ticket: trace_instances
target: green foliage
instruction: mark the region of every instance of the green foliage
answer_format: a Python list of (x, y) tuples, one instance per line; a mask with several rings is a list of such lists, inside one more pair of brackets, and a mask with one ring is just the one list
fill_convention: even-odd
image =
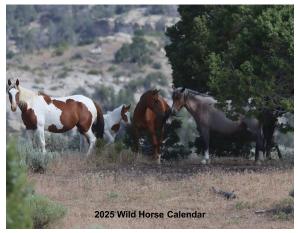
[(6, 156), (7, 156), (6, 163), (6, 228), (31, 228), (32, 224), (30, 207), (28, 204), (28, 199), (30, 195), (30, 187), (27, 181), (26, 176), (25, 167), (20, 164), (19, 157), (15, 145), (15, 141), (10, 141), (7, 147)]
[(137, 35), (135, 35), (131, 44), (127, 44), (127, 43), (123, 44), (121, 48), (116, 52), (115, 57), (115, 62), (118, 63), (122, 63), (126, 62), (131, 63), (136, 63), (141, 66), (143, 65), (152, 63), (151, 55), (153, 54), (153, 50), (154, 46), (153, 44), (149, 42), (141, 36)]
[(161, 69), (161, 64), (157, 62), (155, 62), (156, 63), (153, 63), (152, 67), (155, 69), (159, 69), (157, 70)]
[(248, 98), (252, 97), (256, 108), (251, 110), (253, 114), (259, 115), (259, 110), (264, 108), (273, 109), (281, 108), (286, 112), (293, 111), (293, 101), (294, 43), (293, 39), (294, 29), (294, 11), (293, 6), (285, 6), (281, 5), (273, 6), (180, 6), (178, 10), (181, 16), (181, 20), (173, 26), (168, 28), (167, 34), (171, 41), (166, 47), (167, 55), (172, 65), (174, 82), (175, 86), (184, 86), (202, 92), (209, 92), (222, 102), (231, 98), (233, 106), (232, 111), (244, 112), (242, 107), (248, 105)]
[(109, 86), (104, 86), (102, 85), (100, 86), (95, 87), (95, 91), (93, 95), (93, 99), (101, 101), (101, 106), (102, 106), (104, 110), (112, 110), (122, 104), (128, 104), (134, 102), (134, 97), (132, 91), (125, 89), (125, 88), (118, 91), (120, 92), (116, 93), (113, 87)]
[(60, 44), (54, 49), (54, 50), (52, 54), (54, 56), (62, 56), (67, 49), (68, 48), (68, 44), (64, 43)]
[[(294, 10), (292, 5), (267, 5), (248, 6), (244, 5), (220, 6), (222, 5), (208, 6), (182, 6), (178, 8), (181, 18), (175, 25), (168, 28), (166, 33), (170, 40), (170, 44), (165, 47), (173, 72), (173, 81), (175, 86), (182, 86), (213, 95), (218, 101), (219, 105), (228, 115), (232, 116), (238, 113), (253, 115), (259, 119), (265, 124), (265, 112), (279, 112), (275, 117), (287, 112), (293, 112), (294, 104)], [(237, 141), (227, 141), (226, 137), (211, 136), (210, 147), (216, 146), (216, 153), (229, 154), (233, 153), (237, 155), (250, 149), (250, 145), (242, 143), (239, 137)], [(194, 145), (199, 149), (201, 142), (198, 137)], [(227, 108), (226, 100), (232, 100), (231, 109)], [(248, 98), (253, 98), (250, 104)]]
[(42, 228), (46, 228), (50, 225), (49, 224), (54, 222), (62, 218), (66, 213), (66, 208), (60, 204), (50, 200), (47, 198), (43, 196), (37, 195), (32, 195), (30, 199), (29, 200), (30, 208), (32, 212), (33, 227), (38, 229)]
[(34, 172), (40, 172), (42, 173), (46, 171), (49, 164), (54, 159), (58, 157), (62, 154), (67, 151), (79, 151), (79, 134), (75, 137), (70, 137), (68, 138), (62, 135), (56, 134), (51, 134), (46, 136), (46, 152), (44, 155), (39, 147), (35, 146), (25, 138), (18, 138), (17, 143), (16, 150), (20, 157), (19, 159), (21, 164), (25, 167), (29, 168)]
[(91, 161), (94, 165), (99, 166), (104, 165), (107, 169), (106, 165), (111, 164), (111, 165), (128, 164), (133, 164), (135, 161), (136, 157), (133, 152), (129, 149), (128, 150), (128, 145), (126, 145), (124, 141), (118, 141), (112, 144), (106, 144), (106, 142), (105, 141), (101, 139), (97, 139), (96, 144), (96, 152), (95, 157), (91, 158)]
[(178, 134), (177, 130), (181, 128), (182, 124), (182, 120), (175, 119), (170, 122), (172, 123), (166, 123), (164, 137), (165, 137), (164, 142), (162, 148), (162, 158), (167, 160), (172, 159), (177, 159), (184, 158), (188, 155), (189, 155), (191, 151), (180, 142), (180, 138)]
[(163, 73), (159, 72), (154, 72), (150, 73), (146, 76), (145, 81), (148, 82), (161, 85), (162, 86), (167, 86), (168, 82), (167, 78)]
[(88, 73), (90, 75), (99, 75), (101, 72), (97, 70), (91, 69), (93, 70), (89, 70)]

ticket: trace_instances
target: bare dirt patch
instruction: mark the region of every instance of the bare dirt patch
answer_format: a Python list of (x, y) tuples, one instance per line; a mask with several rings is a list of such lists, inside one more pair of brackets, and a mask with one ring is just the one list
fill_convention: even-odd
[[(269, 215), (259, 215), (254, 212), (260, 209), (269, 209), (273, 206), (289, 198), (288, 193), (293, 188), (294, 180), (294, 171), (293, 166), (281, 165), (275, 166), (270, 163), (257, 169), (250, 169), (253, 164), (239, 164), (239, 166), (248, 166), (248, 169), (229, 169), (233, 164), (219, 166), (218, 161), (208, 166), (202, 166), (195, 164), (168, 164), (157, 166), (142, 164), (132, 166), (116, 165), (107, 169), (94, 166), (86, 159), (78, 156), (67, 156), (53, 162), (45, 174), (29, 174), (30, 179), (34, 184), (37, 193), (44, 195), (66, 206), (68, 210), (66, 217), (52, 225), (53, 228), (294, 228), (293, 218), (275, 218)], [(165, 217), (161, 219), (125, 218), (99, 219), (94, 218), (94, 210), (144, 210), (150, 212), (163, 212)], [(198, 211), (207, 213), (204, 218), (187, 218), (177, 219), (167, 218), (166, 215), (168, 210), (188, 212)], [(212, 186), (229, 191), (235, 190), (237, 198), (232, 200), (228, 200), (210, 191)], [(281, 164), (278, 160), (276, 164)]]

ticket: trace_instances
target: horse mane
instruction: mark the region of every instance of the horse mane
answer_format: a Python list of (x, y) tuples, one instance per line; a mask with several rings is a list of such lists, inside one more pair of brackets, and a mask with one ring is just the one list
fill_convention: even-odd
[(189, 94), (196, 95), (204, 97), (209, 97), (213, 98), (213, 97), (207, 94), (203, 93), (201, 93), (197, 91), (190, 89), (186, 88), (186, 89)]
[(22, 106), (23, 106), (32, 99), (33, 99), (38, 96), (38, 93), (35, 93), (35, 92), (20, 86), (18, 87), (19, 89), (19, 105)]
[[(188, 96), (192, 96), (197, 98), (199, 99), (201, 98), (201, 102), (202, 101), (208, 104), (215, 105), (213, 104), (217, 103), (217, 100), (213, 97), (207, 94), (198, 92), (190, 89), (186, 89), (186, 93)], [(199, 98), (197, 97), (201, 97)]]

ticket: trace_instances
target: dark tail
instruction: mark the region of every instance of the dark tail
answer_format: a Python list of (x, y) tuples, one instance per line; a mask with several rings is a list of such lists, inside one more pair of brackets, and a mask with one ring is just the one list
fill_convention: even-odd
[(92, 126), (92, 130), (97, 138), (103, 138), (104, 130), (104, 122), (103, 113), (100, 106), (95, 102), (94, 103), (94, 104), (97, 110), (97, 118), (93, 125)]

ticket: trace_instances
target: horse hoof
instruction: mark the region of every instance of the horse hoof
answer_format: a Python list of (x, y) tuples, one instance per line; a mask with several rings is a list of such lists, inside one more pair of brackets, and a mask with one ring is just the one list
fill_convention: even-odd
[(201, 159), (201, 164), (205, 165), (206, 163), (207, 165), (207, 162), (204, 158), (202, 161)]
[(260, 160), (258, 160), (254, 162), (256, 163), (254, 164), (258, 165), (262, 165), (262, 161)]
[(161, 163), (160, 159), (156, 159), (155, 162), (155, 164), (160, 165)]

